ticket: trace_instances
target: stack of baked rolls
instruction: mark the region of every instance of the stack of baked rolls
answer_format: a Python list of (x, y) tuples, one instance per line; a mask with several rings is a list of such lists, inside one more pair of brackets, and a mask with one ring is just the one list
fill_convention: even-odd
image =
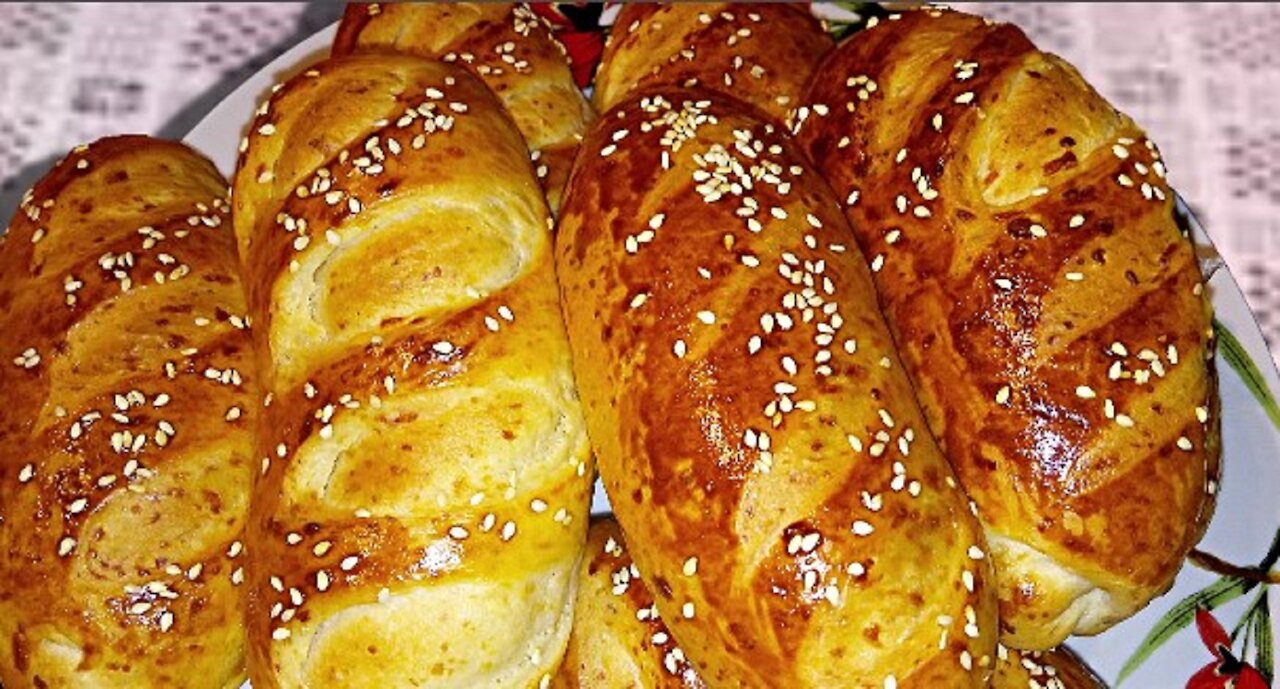
[(0, 324), (6, 356), (0, 377), (6, 400), (0, 411), (0, 682), (10, 689), (57, 687), (237, 687), (243, 679), (244, 637), (241, 624), (242, 537), (253, 467), (253, 420), (259, 407), (248, 326), (226, 198), (226, 183), (207, 160), (179, 144), (134, 136), (112, 138), (76, 148), (30, 190), (0, 243)]
[(234, 181), (235, 222), (267, 399), (259, 434), (261, 463), (251, 506), (248, 616), (249, 672), (255, 686), (533, 686), (554, 672), (568, 639), (577, 566), (586, 532), (592, 470), (556, 296), (547, 208), (519, 132), (492, 93), (465, 69), (395, 54), (335, 58), (312, 66), (277, 89), (254, 118)]
[(528, 143), (535, 169), (553, 211), (559, 206), (560, 196), (582, 136), (594, 114), (573, 80), (563, 47), (551, 32), (549, 24), (525, 3), (372, 3), (349, 3), (333, 44), (333, 56), (373, 52), (398, 52), (438, 59), (462, 66), (481, 79), (498, 96)]
[(664, 673), (687, 657), (708, 686), (984, 686), (993, 668), (996, 626), (989, 560), (976, 519), (928, 431), (876, 303), (871, 278), (830, 190), (778, 124), (751, 105), (710, 90), (652, 83), (622, 97), (587, 135), (568, 186), (557, 235), (557, 265), (580, 393), (601, 475), (639, 572), (653, 585), (654, 607), (673, 635), (664, 649)]
[[(0, 582), (0, 679), (6, 687), (236, 687), (247, 672), (255, 687), (1102, 687), (1061, 640), (1105, 630), (1164, 592), (1211, 517), (1221, 454), (1210, 306), (1156, 146), (1057, 57), (1039, 52), (1017, 28), (934, 7), (889, 15), (837, 45), (804, 8), (713, 3), (621, 7), (595, 82), (596, 121), (548, 24), (525, 4), (350, 5), (328, 58), (273, 89), (246, 127), (229, 205), (225, 183), (207, 161), (180, 145), (127, 136), (76, 149), (30, 192), (0, 246), (0, 331), (10, 362), (0, 370)], [(615, 515), (588, 526), (594, 451)]]
[(1220, 443), (1210, 308), (1191, 243), (1174, 220), (1174, 199), (1158, 149), (1130, 119), (1113, 109), (1062, 59), (1038, 51), (1019, 29), (957, 12), (932, 9), (894, 15), (843, 43), (812, 77), (805, 110), (795, 117), (799, 140), (838, 193), (861, 248), (872, 264), (879, 298), (932, 430), (977, 509), (996, 560), (1003, 641), (1018, 648), (1046, 649), (1072, 633), (1095, 634), (1134, 613), (1166, 589), (1210, 519), (1219, 470)]

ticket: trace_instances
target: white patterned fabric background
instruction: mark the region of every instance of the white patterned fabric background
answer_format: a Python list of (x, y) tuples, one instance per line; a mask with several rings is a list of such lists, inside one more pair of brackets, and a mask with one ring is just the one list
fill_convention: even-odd
[[(1101, 93), (1143, 125), (1162, 148), (1174, 183), (1210, 232), (1244, 290), (1274, 352), (1280, 353), (1280, 74), (1280, 51), (1274, 50), (1280, 30), (1280, 4), (1183, 4), (970, 3), (962, 9), (1017, 23), (1042, 47), (1071, 60)], [(21, 194), (55, 159), (76, 144), (114, 133), (147, 133), (179, 138), (243, 79), (289, 47), (338, 18), (340, 3), (59, 4), (0, 4), (0, 218), (10, 217)]]

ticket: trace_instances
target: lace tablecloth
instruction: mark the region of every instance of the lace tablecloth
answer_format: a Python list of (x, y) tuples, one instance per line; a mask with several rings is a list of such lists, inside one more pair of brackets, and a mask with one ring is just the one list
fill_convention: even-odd
[[(1173, 182), (1209, 230), (1233, 270), (1271, 344), (1280, 343), (1280, 116), (1280, 52), (1273, 49), (1280, 31), (1280, 4), (1083, 4), (983, 3), (966, 5), (965, 9), (1019, 24), (1042, 47), (1070, 59), (1103, 94), (1147, 128), (1167, 158)], [(0, 8), (0, 215), (9, 218), (22, 192), (71, 146), (113, 133), (136, 132), (179, 138), (241, 80), (290, 46), (338, 18), (340, 3), (313, 2), (305, 4), (229, 3), (165, 4), (4, 4)]]

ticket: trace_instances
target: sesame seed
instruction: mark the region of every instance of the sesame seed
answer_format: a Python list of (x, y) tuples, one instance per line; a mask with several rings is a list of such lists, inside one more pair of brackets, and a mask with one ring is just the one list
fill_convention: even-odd
[(1116, 157), (1122, 160), (1129, 158), (1129, 153), (1127, 149), (1123, 146), (1119, 144), (1114, 144), (1112, 150)]
[(1086, 221), (1085, 216), (1079, 214), (1075, 214), (1070, 218), (1069, 223), (1069, 227), (1073, 229), (1078, 228), (1084, 225)]
[(1005, 405), (1009, 402), (1011, 395), (1011, 391), (1010, 386), (1004, 385), (996, 392), (995, 398), (996, 404)]
[(272, 638), (275, 640), (280, 641), (290, 638), (291, 632), (287, 627), (276, 627), (272, 633)]
[(59, 541), (57, 553), (61, 557), (66, 557), (74, 550), (77, 544), (76, 539), (69, 537), (64, 537)]
[(1076, 394), (1079, 398), (1086, 399), (1093, 399), (1096, 397), (1096, 393), (1088, 386), (1083, 385), (1076, 388)]
[(1077, 272), (1069, 272), (1065, 274), (1065, 278), (1069, 281), (1083, 281), (1084, 277), (1083, 273)]
[(543, 513), (549, 508), (546, 502), (540, 499), (535, 498), (535, 499), (531, 501), (530, 506), (531, 510), (535, 513)]
[(685, 602), (682, 607), (682, 613), (683, 617), (687, 619), (691, 619), (695, 617), (695, 610), (694, 603), (690, 602)]
[(321, 592), (325, 592), (329, 588), (331, 581), (330, 576), (323, 569), (317, 572), (315, 579), (317, 588)]
[(690, 557), (684, 562), (682, 571), (685, 576), (693, 576), (697, 573), (699, 561), (697, 557)]
[(1193, 450), (1194, 446), (1191, 440), (1184, 436), (1180, 436), (1177, 441), (1177, 447), (1182, 450), (1189, 452)]
[(863, 520), (856, 520), (852, 526), (852, 531), (855, 535), (864, 537), (868, 536), (874, 532), (874, 527), (870, 523)]
[(705, 324), (710, 325), (715, 323), (716, 317), (714, 313), (710, 311), (703, 310), (696, 313), (698, 320)]
[(1202, 424), (1207, 423), (1209, 416), (1209, 412), (1207, 407), (1199, 406), (1195, 408), (1195, 413), (1198, 421)]
[(1115, 416), (1116, 423), (1122, 427), (1126, 428), (1130, 428), (1134, 426), (1134, 422), (1130, 416), (1120, 413)]
[(340, 563), (340, 569), (344, 571), (350, 571), (355, 568), (359, 561), (359, 557), (354, 555), (344, 558)]
[(969, 558), (973, 560), (982, 560), (985, 556), (984, 552), (978, 545), (971, 545), (968, 549), (967, 553)]
[(965, 105), (973, 102), (975, 95), (973, 91), (967, 91), (957, 96), (953, 101), (957, 104)]

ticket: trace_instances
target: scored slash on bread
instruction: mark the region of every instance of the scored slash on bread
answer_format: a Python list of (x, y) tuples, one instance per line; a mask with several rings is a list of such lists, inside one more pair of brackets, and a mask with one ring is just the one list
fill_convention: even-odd
[(262, 460), (251, 512), (248, 623), (250, 675), (255, 687), (420, 685), (445, 681), (454, 686), (531, 686), (550, 676), (568, 639), (577, 565), (586, 531), (593, 468), (571, 377), (568, 346), (557, 303), (547, 209), (519, 132), (486, 86), (460, 67), (401, 55), (379, 54), (335, 58), (315, 65), (278, 88), (252, 121), (235, 180), (235, 223), (269, 398), (258, 440)]
[(244, 639), (241, 596), (244, 528), (253, 463), (253, 426), (259, 400), (224, 182), (211, 163), (181, 144), (125, 135), (76, 148), (29, 191), (0, 245), (0, 332), (17, 357), (0, 367), (0, 388), (6, 394), (0, 424), (0, 681), (11, 689), (77, 686), (112, 687), (180, 686), (215, 689), (239, 686), (243, 679)]
[(979, 510), (1000, 576), (1002, 639), (1011, 646), (1046, 649), (1073, 633), (1096, 634), (1131, 615), (1166, 590), (1209, 522), (1219, 473), (1220, 444), (1210, 308), (1191, 243), (1174, 221), (1174, 200), (1159, 152), (1131, 120), (1113, 109), (1062, 59), (1038, 51), (1018, 28), (951, 11), (932, 9), (896, 14), (845, 41), (814, 74), (806, 104), (792, 119), (799, 140), (835, 189), (876, 277), (877, 291), (933, 432)]

